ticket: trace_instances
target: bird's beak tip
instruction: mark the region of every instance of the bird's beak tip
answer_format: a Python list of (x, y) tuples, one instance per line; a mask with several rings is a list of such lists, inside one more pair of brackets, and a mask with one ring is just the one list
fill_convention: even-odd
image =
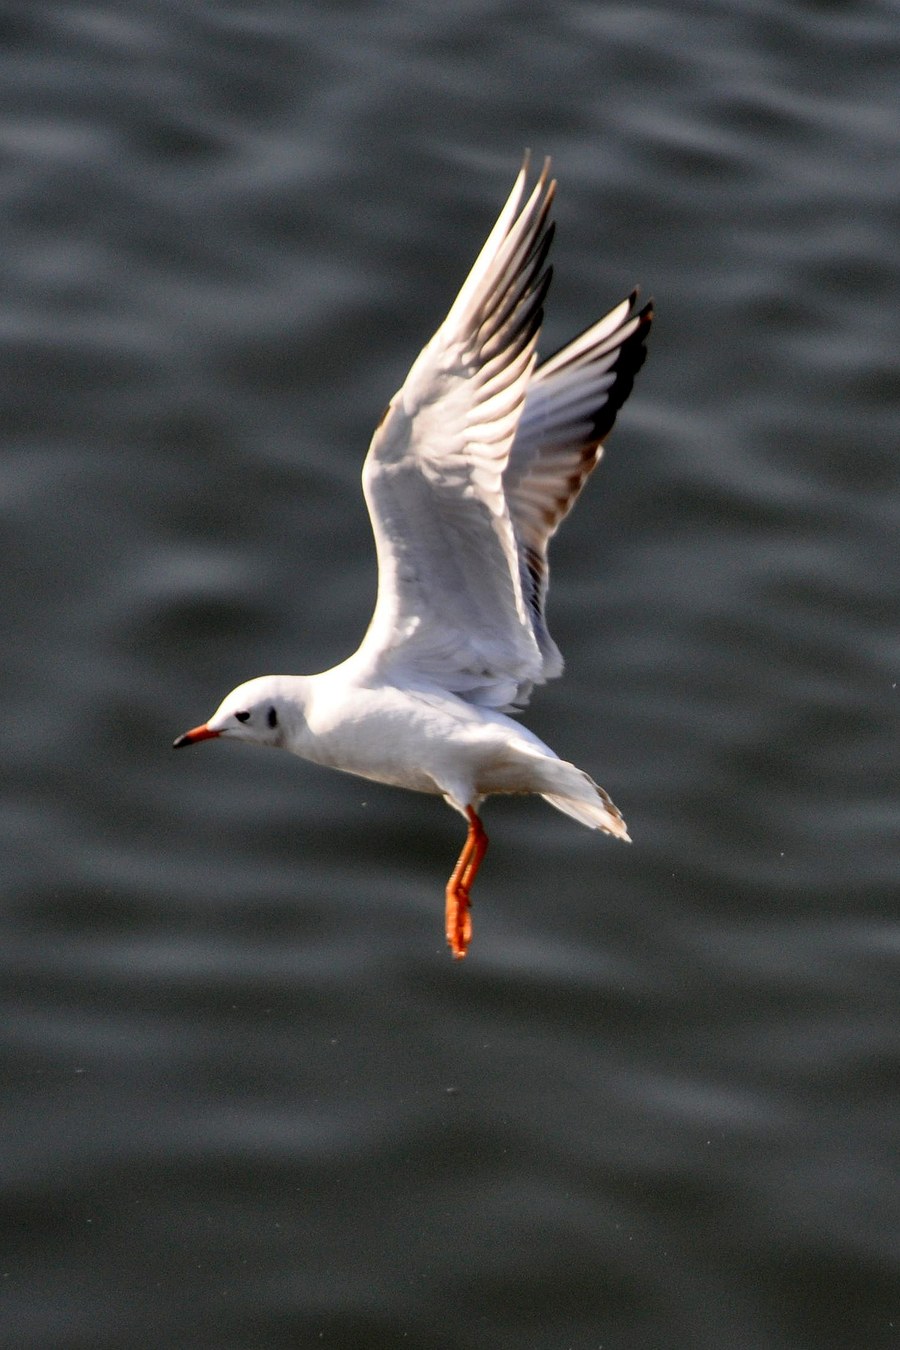
[(175, 739), (173, 743), (173, 748), (180, 748), (204, 740), (218, 737), (220, 733), (218, 731), (212, 730), (205, 724), (190, 730)]

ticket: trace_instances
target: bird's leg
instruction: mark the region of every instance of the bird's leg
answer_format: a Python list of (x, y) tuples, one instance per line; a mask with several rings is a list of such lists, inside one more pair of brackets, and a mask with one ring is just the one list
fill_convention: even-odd
[(447, 941), (455, 957), (459, 959), (465, 956), (472, 934), (469, 892), (487, 850), (488, 839), (479, 817), (472, 807), (466, 807), (469, 828), (466, 840), (456, 865), (446, 888), (446, 931)]

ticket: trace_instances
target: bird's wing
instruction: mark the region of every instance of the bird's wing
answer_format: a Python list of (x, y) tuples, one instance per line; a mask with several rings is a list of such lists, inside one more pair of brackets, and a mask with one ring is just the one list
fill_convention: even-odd
[(544, 679), (562, 673), (562, 658), (545, 625), (544, 607), (548, 581), (548, 543), (571, 508), (603, 452), (603, 444), (645, 358), (645, 344), (653, 317), (651, 302), (638, 308), (636, 291), (534, 371), (502, 481), (519, 551), (521, 589), (543, 660)]
[(535, 347), (551, 272), (545, 265), (553, 228), (548, 216), (556, 184), (549, 179), (547, 163), (533, 189), (527, 193), (527, 157), (511, 194), (444, 323), (418, 357), (373, 437), (363, 472), (363, 485), (377, 547), (379, 578), (375, 612), (356, 659), (385, 678), (427, 680), (478, 704), (505, 708), (525, 696), (532, 683), (543, 678), (544, 661), (534, 627), (534, 608), (525, 594), (516, 532), (503, 480), (535, 363)]

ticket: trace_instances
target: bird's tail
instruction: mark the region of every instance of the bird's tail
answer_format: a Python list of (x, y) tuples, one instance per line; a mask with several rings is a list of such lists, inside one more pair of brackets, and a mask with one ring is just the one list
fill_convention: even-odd
[(540, 794), (550, 805), (590, 828), (598, 829), (630, 843), (630, 837), (623, 817), (607, 793), (586, 774), (571, 764), (561, 761), (561, 766), (570, 771), (566, 776), (566, 785), (556, 792)]

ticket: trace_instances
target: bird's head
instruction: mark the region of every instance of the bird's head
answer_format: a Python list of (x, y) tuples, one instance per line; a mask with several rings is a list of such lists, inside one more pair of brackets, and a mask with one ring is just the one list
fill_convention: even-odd
[(232, 738), (275, 747), (284, 745), (285, 732), (298, 712), (293, 703), (285, 698), (284, 677), (264, 676), (246, 682), (229, 693), (209, 720), (178, 737), (172, 745), (175, 749), (213, 738)]

